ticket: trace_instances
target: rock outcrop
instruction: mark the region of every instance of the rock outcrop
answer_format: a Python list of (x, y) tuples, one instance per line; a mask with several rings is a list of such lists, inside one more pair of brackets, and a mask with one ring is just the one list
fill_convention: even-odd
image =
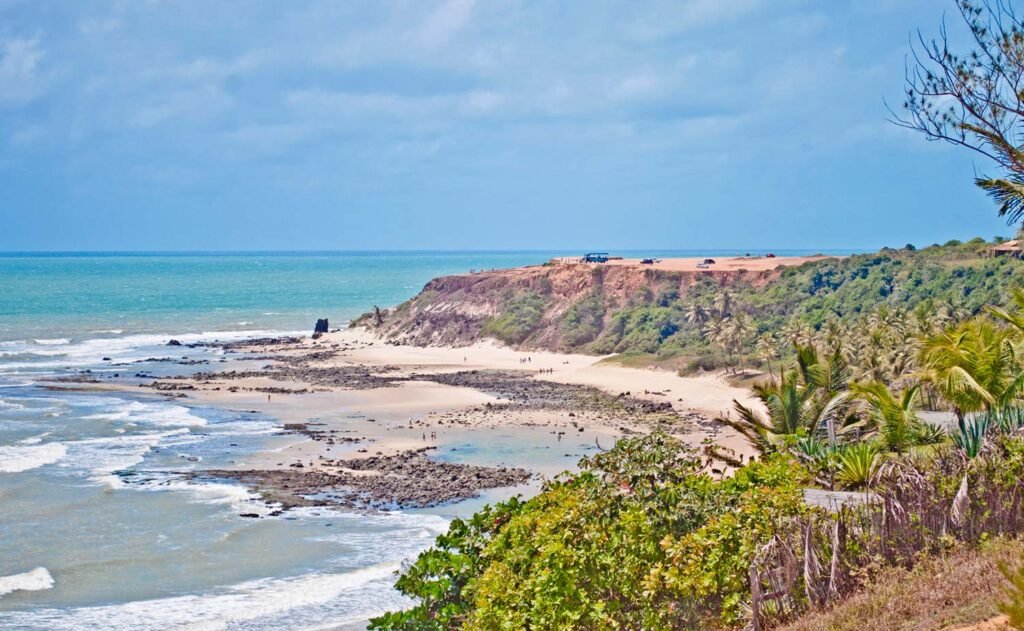
[(315, 325), (314, 333), (327, 333), (329, 329), (329, 323), (327, 318), (321, 318), (323, 319), (318, 319)]

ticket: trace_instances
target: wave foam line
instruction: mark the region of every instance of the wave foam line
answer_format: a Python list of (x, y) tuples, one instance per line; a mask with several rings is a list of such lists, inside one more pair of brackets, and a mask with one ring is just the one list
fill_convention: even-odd
[(0, 446), (0, 473), (17, 473), (33, 469), (59, 461), (66, 455), (66, 448), (62, 443), (53, 442), (38, 445)]
[(50, 589), (54, 586), (54, 580), (46, 568), (42, 567), (38, 567), (30, 571), (19, 574), (7, 576), (0, 576), (0, 597), (18, 591), (36, 591)]

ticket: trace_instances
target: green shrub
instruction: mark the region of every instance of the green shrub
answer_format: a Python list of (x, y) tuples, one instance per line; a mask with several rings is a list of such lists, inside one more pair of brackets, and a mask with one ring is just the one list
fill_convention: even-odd
[(529, 292), (508, 298), (504, 301), (501, 314), (486, 321), (483, 326), (482, 333), (487, 336), (496, 338), (508, 344), (518, 344), (523, 342), (534, 332), (541, 322), (546, 306), (546, 301), (536, 293)]
[(448, 626), (476, 629), (692, 628), (710, 620), (737, 621), (746, 589), (745, 578), (753, 554), (788, 518), (807, 511), (798, 487), (806, 476), (791, 460), (780, 457), (748, 466), (732, 478), (718, 482), (702, 471), (698, 455), (674, 439), (656, 434), (620, 441), (614, 449), (583, 460), (580, 473), (548, 483), (541, 494), (511, 508), (499, 507), (501, 519), (495, 519), (492, 508), (470, 523), (458, 522), (436, 548), (422, 554), (397, 582), (400, 591), (419, 600), (415, 608), (374, 619), (373, 629), (430, 629)]
[(561, 327), (563, 344), (571, 349), (588, 343), (597, 338), (603, 327), (603, 321), (606, 309), (603, 298), (600, 293), (594, 292), (572, 305), (562, 318)]

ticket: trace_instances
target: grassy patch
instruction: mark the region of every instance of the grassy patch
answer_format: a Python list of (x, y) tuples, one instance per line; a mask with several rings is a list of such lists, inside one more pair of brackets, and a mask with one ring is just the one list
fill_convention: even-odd
[(890, 569), (882, 572), (863, 590), (829, 610), (808, 614), (782, 629), (789, 631), (863, 631), (867, 629), (912, 630), (942, 629), (984, 621), (999, 614), (998, 603), (1006, 583), (998, 568), (999, 562), (1016, 566), (1024, 553), (1024, 541), (998, 539), (976, 548), (963, 547), (942, 556), (926, 559), (912, 570)]

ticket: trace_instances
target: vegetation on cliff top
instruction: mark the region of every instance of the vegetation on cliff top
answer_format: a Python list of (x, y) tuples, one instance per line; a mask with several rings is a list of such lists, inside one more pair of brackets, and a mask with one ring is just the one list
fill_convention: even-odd
[(661, 287), (642, 289), (623, 303), (607, 297), (601, 284), (596, 282), (589, 293), (566, 308), (559, 307), (560, 296), (529, 289), (516, 293), (508, 289), (498, 301), (497, 314), (485, 320), (480, 333), (514, 345), (537, 345), (539, 338), (558, 345), (560, 350), (597, 353), (650, 354), (660, 359), (685, 358), (693, 368), (717, 368), (748, 361), (769, 362), (794, 341), (808, 341), (816, 335), (869, 328), (875, 318), (941, 323), (979, 314), (986, 305), (1007, 306), (1013, 288), (1024, 286), (1024, 264), (1011, 257), (991, 257), (989, 244), (979, 238), (966, 243), (955, 242), (918, 249), (886, 249), (877, 253), (818, 261), (785, 270), (765, 285), (738, 278), (724, 286), (712, 275), (702, 275), (681, 293), (677, 278), (667, 274)]

